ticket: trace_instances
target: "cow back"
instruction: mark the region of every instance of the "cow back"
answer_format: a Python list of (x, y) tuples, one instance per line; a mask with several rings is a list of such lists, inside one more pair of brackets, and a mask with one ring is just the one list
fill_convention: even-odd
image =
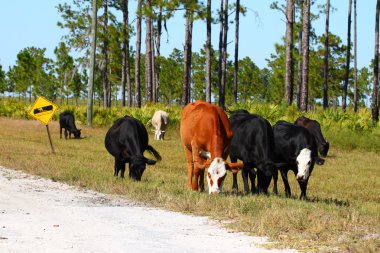
[(228, 153), (228, 149), (232, 136), (232, 130), (227, 116), (221, 108), (203, 101), (199, 100), (198, 101), (188, 104), (183, 110), (181, 118), (180, 134), (184, 146), (191, 150), (192, 143), (196, 143), (199, 148), (211, 152), (211, 160), (215, 157), (221, 157), (226, 160)]
[(147, 131), (144, 125), (140, 121), (128, 116), (124, 117), (119, 119), (114, 122), (114, 123), (108, 131), (105, 138), (105, 146), (109, 153), (111, 153), (113, 156), (122, 158), (122, 160), (127, 160), (132, 156), (137, 155), (142, 156), (148, 145), (148, 136)]

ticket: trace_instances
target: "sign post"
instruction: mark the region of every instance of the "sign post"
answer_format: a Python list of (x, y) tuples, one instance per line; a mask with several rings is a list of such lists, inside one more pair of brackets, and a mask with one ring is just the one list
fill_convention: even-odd
[(52, 151), (52, 153), (56, 153), (53, 146), (51, 137), (48, 125), (48, 123), (51, 119), (54, 113), (58, 108), (58, 106), (44, 97), (41, 96), (37, 98), (37, 99), (29, 112), (29, 115), (45, 124), (46, 126), (47, 131), (50, 144)]

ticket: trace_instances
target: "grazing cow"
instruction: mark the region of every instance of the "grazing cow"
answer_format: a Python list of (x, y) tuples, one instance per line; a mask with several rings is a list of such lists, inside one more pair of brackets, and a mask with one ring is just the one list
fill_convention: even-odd
[(62, 113), (61, 113), (59, 117), (60, 129), (60, 138), (62, 138), (62, 129), (64, 129), (64, 133), (65, 137), (66, 140), (68, 135), (70, 139), (72, 134), (74, 135), (74, 139), (80, 139), (81, 131), (79, 128), (78, 130), (75, 124), (75, 120), (74, 116), (71, 112), (67, 111)]
[(155, 140), (164, 140), (165, 132), (166, 129), (169, 123), (169, 116), (167, 112), (160, 110), (159, 110), (154, 113), (154, 114), (151, 121), (153, 126), (156, 129), (154, 130), (155, 136)]
[(232, 132), (228, 118), (224, 111), (219, 107), (203, 101), (199, 100), (185, 106), (182, 112), (180, 129), (180, 133), (187, 159), (187, 188), (195, 191), (199, 190), (204, 191), (204, 171), (207, 167), (207, 178), (209, 194), (215, 194), (220, 192), (228, 170), (235, 172), (242, 168), (243, 163), (230, 163), (226, 161), (229, 152), (229, 148), (232, 136)]
[[(280, 171), (285, 187), (285, 193), (287, 197), (291, 197), (291, 190), (288, 182), (287, 175), (288, 171), (291, 170), (295, 173), (296, 177), (301, 189), (300, 199), (305, 199), (308, 181), (314, 167), (315, 161), (318, 156), (316, 143), (314, 137), (303, 127), (299, 126), (283, 121), (278, 121), (273, 127), (275, 142), (274, 159), (276, 166)], [(273, 174), (274, 182), (273, 192), (277, 194), (277, 172)]]
[[(251, 193), (266, 193), (272, 177), (272, 174), (275, 169), (272, 156), (272, 153), (274, 149), (274, 139), (272, 127), (268, 121), (260, 116), (259, 115), (251, 114), (244, 110), (237, 110), (230, 116), (230, 120), (233, 133), (233, 137), (231, 142), (230, 153), (231, 162), (236, 162), (238, 158), (243, 162), (244, 166), (242, 170), (242, 174), (244, 185), (244, 192), (249, 193), (248, 175), (251, 182)], [(233, 176), (233, 187), (234, 191), (238, 191), (237, 178), (236, 172)], [(257, 168), (258, 186), (258, 191), (256, 190), (255, 183), (256, 174), (254, 168)]]
[(318, 148), (319, 153), (322, 157), (326, 157), (329, 150), (329, 142), (323, 137), (320, 125), (318, 121), (309, 119), (309, 118), (302, 116), (298, 118), (297, 119), (294, 124), (302, 126), (306, 128), (315, 138)]
[(108, 131), (105, 137), (105, 146), (108, 152), (115, 158), (114, 171), (114, 176), (117, 177), (120, 170), (120, 177), (124, 178), (125, 167), (126, 163), (129, 163), (129, 177), (136, 181), (140, 181), (147, 164), (150, 165), (154, 165), (156, 161), (144, 157), (144, 151), (147, 150), (159, 161), (161, 157), (155, 149), (148, 144), (148, 136), (146, 128), (140, 121), (128, 116), (116, 120)]

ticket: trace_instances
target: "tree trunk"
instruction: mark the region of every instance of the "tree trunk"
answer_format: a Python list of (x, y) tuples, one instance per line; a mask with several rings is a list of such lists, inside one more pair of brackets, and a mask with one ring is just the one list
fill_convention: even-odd
[(186, 13), (186, 29), (185, 36), (184, 59), (184, 75), (183, 90), (182, 103), (182, 107), (186, 106), (190, 101), (190, 79), (191, 69), (192, 39), (193, 17), (193, 13), (189, 10), (187, 8)]
[(122, 85), (122, 104), (123, 108), (126, 104), (125, 91), (126, 85), (127, 87), (128, 99), (127, 98), (128, 106), (131, 107), (132, 105), (132, 89), (131, 84), (130, 69), (129, 56), (130, 58), (129, 49), (129, 33), (130, 29), (129, 24), (129, 19), (128, 0), (122, 0), (123, 23), (124, 27), (123, 28), (123, 37), (122, 60), (122, 75), (121, 79)]
[[(153, 82), (152, 73), (152, 49), (151, 45), (152, 33), (151, 35), (152, 28), (152, 24), (150, 15), (149, 13), (146, 17), (146, 34), (145, 43), (146, 47), (145, 62), (145, 90), (146, 102), (151, 102), (153, 101), (152, 92), (152, 86)], [(151, 0), (147, 0), (146, 2), (146, 6), (145, 6), (147, 10), (150, 10), (151, 6)]]
[(223, 48), (223, 27), (224, 11), (223, 0), (221, 0), (220, 5), (220, 12), (219, 16), (220, 22), (219, 43), (219, 49), (218, 68), (218, 86), (219, 106), (222, 94), (222, 66)]
[(285, 70), (285, 98), (286, 100), (288, 105), (291, 105), (293, 100), (294, 75), (293, 51), (293, 34), (294, 12), (294, 1), (292, 0), (287, 0), (286, 13), (286, 63)]
[(141, 108), (141, 92), (140, 75), (140, 71), (141, 51), (141, 22), (142, 0), (138, 0), (138, 5), (136, 27), (136, 46), (135, 67), (135, 97), (136, 95), (135, 102), (135, 107)]
[(161, 5), (160, 10), (157, 22), (157, 30), (156, 45), (156, 49), (157, 55), (156, 59), (158, 59), (158, 62), (155, 62), (155, 88), (156, 98), (155, 102), (158, 102), (159, 100), (159, 90), (160, 68), (159, 64), (160, 54), (161, 36), (162, 30), (162, 17), (163, 9)]
[(227, 44), (228, 24), (228, 0), (225, 0), (224, 14), (223, 31), (223, 48), (222, 53), (223, 51), (222, 58), (222, 67), (221, 84), (221, 88), (219, 100), (219, 106), (225, 110), (226, 109), (225, 104), (225, 98), (226, 82), (227, 62)]
[(347, 98), (348, 86), (349, 78), (350, 64), (351, 38), (351, 18), (352, 0), (349, 0), (348, 19), (347, 39), (347, 45), (346, 58), (346, 62), (345, 77), (343, 89), (342, 103), (342, 107), (343, 111), (345, 111), (347, 106)]
[(157, 82), (156, 84), (156, 73), (155, 60), (155, 56), (154, 37), (154, 30), (153, 19), (151, 19), (151, 40), (150, 38), (151, 46), (151, 56), (152, 64), (151, 62), (152, 78), (152, 101), (155, 102), (156, 102), (157, 98), (156, 89)]
[(375, 123), (379, 121), (379, 116), (378, 85), (378, 78), (379, 58), (379, 24), (380, 4), (380, 0), (377, 0), (376, 8), (375, 35), (375, 40), (374, 61), (374, 71), (373, 69), (374, 77), (373, 81), (374, 79), (372, 94), (372, 102), (371, 106), (372, 112), (372, 119)]
[(87, 125), (91, 127), (92, 125), (93, 103), (93, 93), (95, 65), (96, 43), (97, 18), (97, 2), (96, 0), (92, 0), (92, 17), (91, 34), (91, 38), (90, 59), (90, 70), (88, 82), (88, 91), (87, 112)]
[(324, 51), (324, 77), (323, 96), (323, 108), (326, 109), (328, 108), (328, 71), (329, 67), (328, 63), (329, 59), (329, 22), (330, 4), (330, 0), (326, 0), (326, 12), (325, 31)]
[(211, 0), (207, 0), (207, 31), (206, 50), (206, 102), (211, 103), (211, 77), (212, 79), (211, 72), (212, 74), (211, 68), (212, 64), (211, 59)]
[(310, 18), (310, 0), (305, 0), (303, 6), (303, 42), (302, 40), (303, 48), (303, 54), (302, 75), (302, 81), (301, 98), (301, 102), (300, 107), (301, 111), (307, 111), (308, 103), (308, 93), (309, 61), (309, 46)]
[(358, 96), (357, 77), (357, 21), (356, 4), (356, 0), (354, 0), (354, 102), (353, 100), (354, 106), (354, 112), (356, 113), (358, 109)]
[(109, 97), (110, 93), (110, 89), (109, 85), (107, 69), (108, 65), (108, 13), (108, 1), (105, 1), (103, 6), (104, 8), (104, 22), (103, 27), (104, 39), (102, 51), (103, 57), (102, 71), (103, 91), (103, 106), (106, 107), (110, 107), (110, 101)]
[(236, 0), (235, 27), (235, 50), (234, 69), (234, 88), (233, 92), (234, 98), (235, 103), (237, 103), (238, 98), (237, 93), (238, 95), (238, 63), (239, 43), (239, 24), (240, 4), (240, 0)]
[[(299, 57), (298, 66), (297, 85), (297, 108), (299, 109), (301, 108), (301, 104), (302, 76), (302, 69), (303, 63), (302, 52), (303, 48), (302, 44), (303, 34), (303, 28), (301, 25), (298, 32), (298, 51)], [(299, 4), (301, 8), (300, 23), (302, 23), (303, 19), (303, 0), (301, 0)]]

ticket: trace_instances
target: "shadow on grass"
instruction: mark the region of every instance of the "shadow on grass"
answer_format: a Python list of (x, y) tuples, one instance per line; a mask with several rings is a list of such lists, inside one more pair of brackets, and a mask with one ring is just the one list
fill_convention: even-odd
[(349, 207), (350, 205), (349, 201), (347, 200), (342, 200), (330, 198), (321, 198), (315, 197), (313, 198), (305, 200), (308, 202), (315, 203), (320, 203), (331, 204), (342, 207)]

